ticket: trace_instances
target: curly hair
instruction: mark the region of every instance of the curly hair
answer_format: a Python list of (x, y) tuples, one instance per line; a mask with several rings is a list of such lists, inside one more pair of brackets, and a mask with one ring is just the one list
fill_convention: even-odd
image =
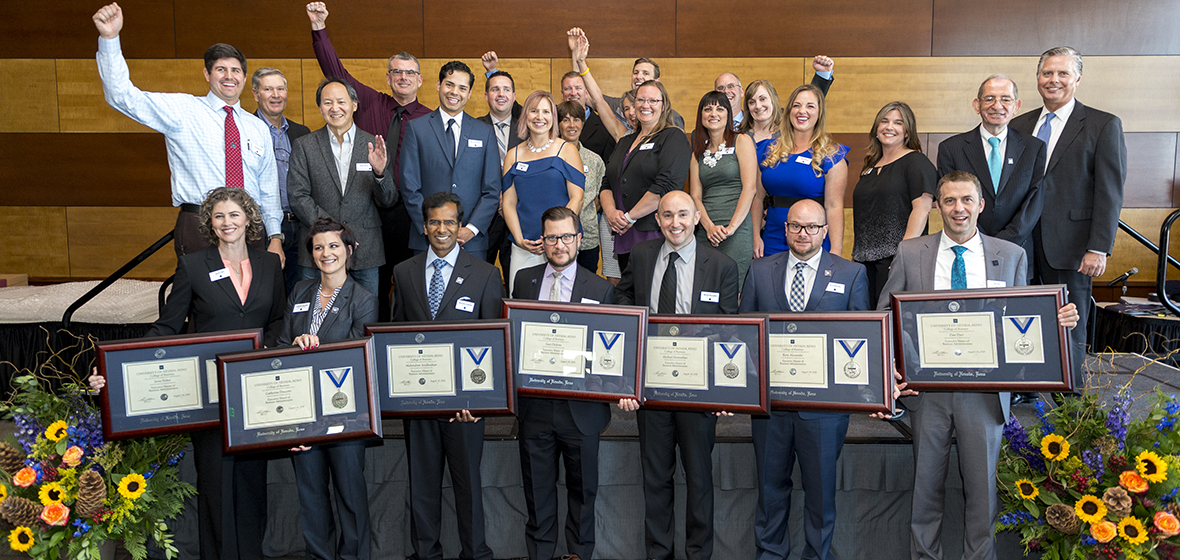
[(794, 150), (804, 151), (808, 148), (813, 152), (811, 166), (816, 177), (822, 177), (824, 173), (822, 167), (823, 161), (837, 153), (839, 146), (826, 131), (826, 110), (824, 93), (814, 85), (806, 84), (795, 89), (789, 98), (785, 106), (788, 114), (796, 99), (802, 92), (810, 92), (817, 100), (818, 115), (807, 146), (793, 146), (794, 125), (789, 118), (784, 119), (782, 134), (771, 146), (762, 162), (763, 167), (771, 167), (782, 161), (787, 161)]
[(233, 202), (241, 207), (249, 221), (245, 231), (246, 242), (253, 242), (263, 238), (265, 231), (261, 211), (259, 205), (243, 188), (223, 187), (210, 191), (200, 206), (199, 215), (199, 229), (201, 233), (211, 245), (217, 246), (220, 240), (213, 228), (212, 223), (213, 207), (218, 203), (226, 201)]

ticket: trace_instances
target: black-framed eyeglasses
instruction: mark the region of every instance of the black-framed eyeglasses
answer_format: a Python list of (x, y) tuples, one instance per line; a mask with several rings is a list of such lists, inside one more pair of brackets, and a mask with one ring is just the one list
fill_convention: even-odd
[(787, 229), (789, 233), (797, 234), (805, 230), (810, 235), (814, 235), (820, 232), (827, 225), (825, 224), (820, 225), (814, 224), (803, 225), (791, 222), (793, 223), (787, 223)]
[(575, 241), (577, 234), (568, 233), (561, 235), (549, 235), (542, 238), (545, 244), (549, 246), (556, 246), (559, 240), (566, 245), (570, 245)]

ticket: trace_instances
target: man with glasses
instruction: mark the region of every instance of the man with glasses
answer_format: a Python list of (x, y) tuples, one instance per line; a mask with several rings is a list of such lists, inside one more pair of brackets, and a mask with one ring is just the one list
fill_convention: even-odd
[[(568, 400), (519, 397), (518, 404), (520, 458), (527, 508), (526, 543), (530, 560), (548, 560), (555, 556), (558, 533), (558, 460), (564, 458), (568, 513), (565, 528), (565, 540), (569, 552), (574, 558), (591, 559), (595, 543), (595, 502), (598, 484), (598, 462), (599, 434), (610, 421), (609, 404)], [(614, 285), (576, 263), (582, 239), (578, 215), (566, 206), (549, 208), (542, 215), (543, 250), (548, 263), (520, 270), (517, 274), (512, 298), (590, 304), (614, 304)]]
[[(730, 102), (733, 119), (733, 129), (737, 131), (744, 116), (744, 91), (741, 81), (734, 73), (726, 72), (718, 76), (715, 81), (715, 91), (724, 93)], [(813, 67), (815, 71), (811, 84), (817, 87), (826, 95), (834, 79), (832, 77), (834, 62), (831, 58), (823, 55), (816, 55), (813, 60)]]

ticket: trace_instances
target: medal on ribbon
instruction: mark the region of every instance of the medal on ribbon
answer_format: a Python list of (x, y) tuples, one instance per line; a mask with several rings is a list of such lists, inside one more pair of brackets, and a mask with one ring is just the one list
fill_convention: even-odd
[(615, 365), (615, 360), (610, 352), (613, 347), (621, 336), (623, 333), (613, 333), (609, 340), (605, 337), (603, 332), (598, 332), (597, 334), (605, 350), (604, 354), (599, 359), (599, 365), (605, 369), (613, 369)]
[(489, 347), (484, 347), (479, 354), (478, 357), (473, 353), (471, 348), (465, 348), (465, 350), (476, 367), (470, 372), (470, 377), (471, 381), (477, 384), (483, 384), (487, 378), (486, 372), (479, 367), (489, 350)]
[[(347, 395), (341, 390), (344, 383), (352, 369), (351, 367), (345, 367), (338, 370), (328, 369), (324, 370), (338, 391), (333, 395), (331, 401), (333, 406), (339, 409), (346, 407), (349, 401)], [(336, 375), (336, 370), (341, 372), (338, 379)]]
[(853, 348), (849, 348), (847, 342), (842, 339), (838, 341), (849, 359), (843, 370), (847, 378), (854, 379), (860, 376), (860, 366), (856, 363), (854, 359), (866, 342), (865, 340), (859, 340)]
[(734, 379), (739, 375), (740, 371), (739, 367), (733, 363), (733, 360), (742, 347), (743, 343), (732, 344), (732, 350), (730, 345), (725, 343), (719, 343), (726, 356), (731, 360), (723, 367), (723, 373), (727, 378)]
[(1036, 317), (1031, 316), (1026, 318), (1023, 323), (1016, 317), (1008, 317), (1011, 322), (1020, 332), (1021, 336), (1013, 345), (1016, 352), (1022, 355), (1030, 355), (1035, 349), (1035, 345), (1026, 335)]

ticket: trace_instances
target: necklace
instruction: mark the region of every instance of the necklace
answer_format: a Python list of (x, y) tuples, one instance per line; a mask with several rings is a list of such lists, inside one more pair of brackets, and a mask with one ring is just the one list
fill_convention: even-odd
[(726, 147), (726, 143), (722, 142), (716, 151), (711, 152), (706, 150), (702, 158), (702, 161), (711, 168), (715, 167), (721, 158), (722, 153)]
[(531, 139), (526, 142), (527, 148), (533, 153), (539, 153), (544, 151), (550, 147), (555, 140), (551, 137), (546, 144), (539, 148), (534, 148), (533, 144), (531, 143)]

